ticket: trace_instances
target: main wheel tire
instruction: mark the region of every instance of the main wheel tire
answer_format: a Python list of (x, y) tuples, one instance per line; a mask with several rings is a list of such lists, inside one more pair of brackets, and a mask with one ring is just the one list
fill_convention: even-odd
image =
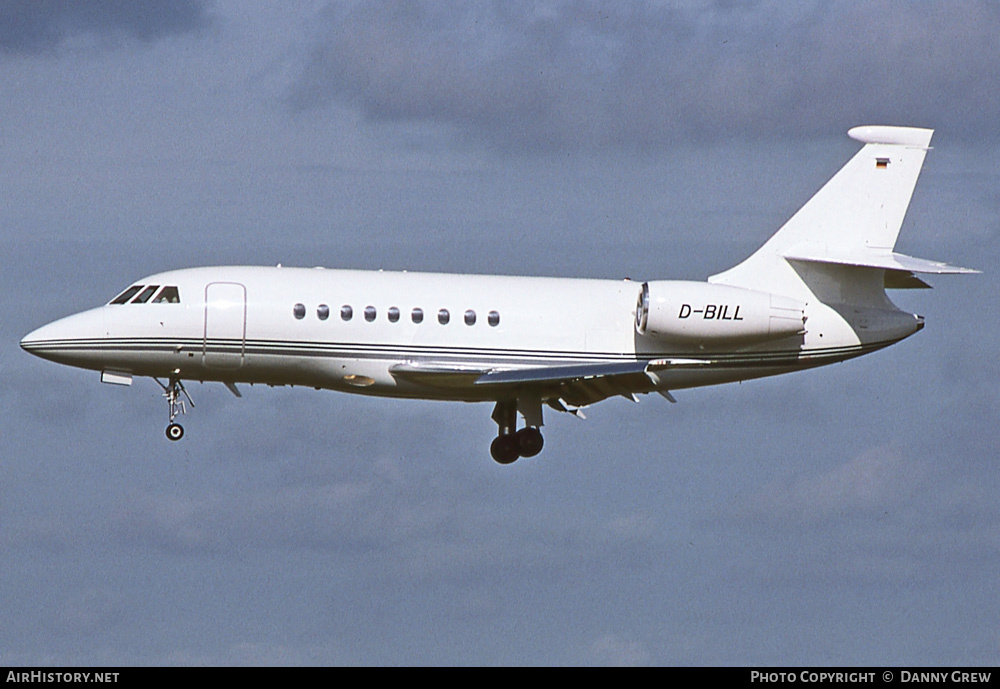
[(544, 439), (539, 429), (535, 427), (527, 427), (514, 434), (517, 439), (519, 456), (524, 457), (534, 457), (540, 453), (544, 444)]
[(179, 424), (173, 423), (168, 425), (165, 432), (167, 438), (172, 441), (178, 441), (184, 436), (184, 428)]
[(491, 454), (494, 460), (499, 463), (504, 465), (509, 464), (517, 460), (519, 456), (519, 445), (516, 434), (510, 434), (499, 436), (492, 441), (490, 449)]

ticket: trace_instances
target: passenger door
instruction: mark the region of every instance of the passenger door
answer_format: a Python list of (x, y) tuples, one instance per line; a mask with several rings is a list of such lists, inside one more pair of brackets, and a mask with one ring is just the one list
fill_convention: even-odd
[(236, 369), (244, 364), (246, 323), (246, 289), (243, 284), (230, 282), (212, 282), (205, 287), (205, 312), (203, 350), (203, 362), (206, 367), (221, 369)]

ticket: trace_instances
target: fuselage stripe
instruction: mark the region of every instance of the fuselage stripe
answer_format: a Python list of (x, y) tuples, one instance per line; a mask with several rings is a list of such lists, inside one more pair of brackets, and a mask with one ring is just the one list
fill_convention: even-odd
[(94, 338), (74, 340), (56, 340), (25, 342), (24, 346), (34, 352), (59, 352), (76, 351), (82, 353), (113, 352), (210, 353), (241, 353), (245, 355), (325, 357), (376, 356), (380, 359), (419, 359), (427, 357), (446, 357), (457, 360), (506, 359), (503, 363), (534, 363), (562, 361), (602, 363), (628, 361), (645, 361), (674, 358), (690, 359), (723, 366), (762, 363), (784, 363), (840, 357), (847, 358), (880, 349), (895, 343), (897, 339), (864, 344), (816, 349), (706, 353), (702, 352), (648, 352), (626, 353), (612, 352), (546, 351), (513, 349), (335, 342), (221, 339), (172, 338)]

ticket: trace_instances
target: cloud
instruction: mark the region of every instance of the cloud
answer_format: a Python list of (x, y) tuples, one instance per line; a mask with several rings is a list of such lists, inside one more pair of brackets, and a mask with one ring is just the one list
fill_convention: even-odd
[(781, 524), (817, 524), (829, 521), (837, 523), (845, 516), (862, 514), (875, 517), (887, 510), (896, 510), (910, 502), (913, 495), (927, 489), (928, 470), (922, 461), (907, 457), (897, 449), (887, 446), (880, 446), (868, 450), (843, 464), (816, 475), (809, 475), (771, 486), (759, 496), (754, 510), (760, 515)]
[[(738, 526), (747, 542), (756, 541), (758, 552), (748, 555), (744, 564), (751, 577), (788, 583), (793, 581), (926, 582), (939, 578), (976, 584), (983, 568), (996, 555), (997, 531), (992, 506), (976, 476), (956, 471), (954, 464), (923, 449), (880, 445), (862, 452), (843, 463), (817, 471), (808, 469), (800, 476), (773, 480), (753, 495), (737, 501), (722, 521), (727, 527)], [(795, 543), (794, 550), (788, 551), (788, 543)]]
[(630, 640), (624, 640), (612, 635), (606, 635), (594, 641), (590, 648), (590, 658), (595, 664), (617, 666), (639, 666), (649, 664), (650, 656), (645, 646), (642, 642)]
[(887, 0), (873, 3), (813, 3), (802, 6), (763, 1), (743, 7), (729, 3), (651, 3), (608, 6), (602, 3), (459, 3), (427, 2), (331, 3), (317, 18), (316, 39), (288, 101), (300, 110), (347, 104), (374, 122), (432, 122), (483, 143), (524, 148), (581, 149), (662, 147), (684, 140), (774, 136), (780, 134), (826, 135), (866, 121), (948, 127), (968, 136), (992, 135), (1000, 107), (1000, 96), (990, 87), (1000, 75), (1000, 6), (976, 0), (934, 5)]
[[(137, 492), (108, 515), (108, 523), (96, 525), (109, 539), (132, 547), (151, 548), (168, 555), (238, 557), (241, 553), (261, 549), (287, 553), (327, 553), (343, 556), (349, 561), (374, 558), (385, 563), (378, 577), (392, 578), (412, 584), (462, 576), (472, 587), (493, 581), (498, 573), (532, 571), (534, 577), (548, 577), (572, 562), (588, 572), (596, 567), (647, 566), (649, 557), (644, 548), (656, 530), (647, 514), (581, 523), (579, 519), (549, 513), (541, 526), (523, 516), (511, 516), (500, 507), (488, 505), (460, 485), (450, 484), (432, 500), (424, 494), (432, 482), (410, 475), (405, 482), (389, 478), (376, 467), (376, 475), (364, 480), (336, 480), (327, 484), (280, 486), (273, 491), (217, 493), (195, 497)], [(35, 540), (68, 524), (63, 523), (30, 531)], [(495, 524), (506, 524), (502, 531), (491, 530)]]
[(36, 54), (52, 51), (72, 37), (83, 35), (111, 41), (127, 38), (148, 42), (169, 36), (188, 33), (205, 27), (211, 23), (204, 0), (153, 0), (141, 2), (132, 2), (128, 0), (91, 0), (85, 3), (72, 0), (5, 0), (0, 3), (0, 54)]

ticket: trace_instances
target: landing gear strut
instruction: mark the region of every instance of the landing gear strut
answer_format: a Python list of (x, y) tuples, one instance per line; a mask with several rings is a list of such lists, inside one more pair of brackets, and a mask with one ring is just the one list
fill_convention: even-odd
[(164, 391), (164, 396), (167, 400), (169, 412), (169, 423), (165, 432), (167, 438), (172, 441), (180, 440), (184, 434), (184, 429), (180, 424), (173, 422), (177, 415), (186, 413), (186, 406), (181, 394), (194, 409), (194, 403), (179, 378), (170, 378), (168, 384), (164, 384), (157, 378), (153, 378)]
[[(540, 401), (526, 400), (497, 401), (492, 417), (498, 427), (498, 435), (491, 444), (490, 451), (494, 460), (501, 464), (509, 464), (521, 457), (534, 457), (542, 450), (544, 439), (538, 427), (541, 423), (541, 408)], [(516, 431), (517, 415), (519, 408), (525, 417), (527, 427)]]

